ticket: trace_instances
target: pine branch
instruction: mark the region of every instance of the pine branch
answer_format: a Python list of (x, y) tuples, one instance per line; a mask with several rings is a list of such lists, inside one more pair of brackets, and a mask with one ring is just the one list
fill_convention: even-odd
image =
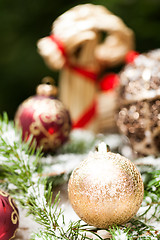
[(130, 239), (130, 240), (134, 239), (130, 236), (129, 232), (130, 228), (129, 227), (124, 229), (118, 227), (118, 226), (114, 226), (116, 227), (109, 228), (109, 230), (111, 234), (113, 240), (122, 240), (120, 239), (126, 240)]
[[(52, 188), (50, 183), (48, 187), (47, 179), (42, 177), (38, 174), (39, 172), (37, 166), (38, 161), (41, 154), (39, 150), (36, 154), (34, 146), (30, 147), (28, 142), (26, 143), (21, 142), (21, 137), (19, 133), (14, 129), (12, 124), (9, 124), (6, 115), (1, 119), (0, 126), (0, 130), (2, 134), (0, 137), (0, 154), (5, 177), (4, 181), (1, 182), (1, 186), (9, 188), (10, 185), (12, 185), (10, 192), (15, 195), (17, 200), (28, 210), (28, 214), (33, 214), (35, 217), (35, 221), (36, 221), (43, 226), (43, 231), (42, 231), (36, 235), (36, 240), (39, 235), (42, 240), (42, 232), (44, 240), (46, 235), (48, 239), (78, 239), (80, 235), (80, 239), (88, 239), (85, 233), (84, 235), (80, 229), (80, 222), (72, 222), (66, 231), (64, 231), (64, 222), (60, 225), (59, 221), (60, 217), (63, 218), (62, 211), (59, 207), (58, 209), (59, 201), (59, 195), (57, 195), (52, 204)], [(11, 130), (13, 135), (11, 138), (10, 129)], [(35, 152), (36, 156), (32, 157)], [(12, 125), (12, 129), (9, 128)]]
[[(21, 204), (24, 207), (28, 210), (28, 214), (34, 215), (35, 221), (41, 225), (41, 229), (39, 232), (32, 235), (32, 240), (50, 240), (56, 239), (77, 240), (94, 239), (89, 237), (86, 233), (90, 232), (99, 240), (103, 239), (97, 232), (96, 230), (90, 230), (87, 225), (82, 225), (80, 220), (77, 222), (71, 221), (68, 227), (65, 223), (65, 217), (59, 205), (60, 198), (59, 197), (59, 193), (53, 200), (52, 191), (52, 182), (48, 183), (47, 178), (43, 174), (43, 166), (39, 164), (42, 155), (40, 150), (36, 151), (34, 145), (30, 146), (31, 141), (26, 143), (21, 141), (21, 134), (14, 127), (13, 122), (9, 122), (6, 114), (0, 118), (0, 153), (1, 175), (0, 185), (5, 190), (10, 191)], [(148, 173), (148, 179), (145, 183), (145, 196), (142, 207), (145, 209), (141, 215), (136, 219), (131, 219), (133, 220), (123, 226), (117, 226), (113, 227), (108, 230), (111, 235), (113, 240), (125, 239), (160, 239), (160, 235), (156, 228), (151, 225), (145, 224), (148, 219), (147, 215), (152, 208), (154, 209), (151, 214), (151, 219), (156, 218), (157, 221), (160, 221), (159, 215), (160, 211), (159, 207), (160, 191), (160, 170)]]

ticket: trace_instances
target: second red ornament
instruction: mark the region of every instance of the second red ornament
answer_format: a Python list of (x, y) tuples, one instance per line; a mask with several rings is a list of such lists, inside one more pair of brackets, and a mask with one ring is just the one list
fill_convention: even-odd
[(0, 240), (9, 240), (15, 237), (15, 235), (19, 225), (19, 213), (16, 205), (14, 202), (13, 198), (7, 193), (1, 190), (0, 191)]
[(56, 99), (57, 90), (53, 83), (52, 79), (48, 77), (43, 79), (43, 83), (37, 87), (37, 95), (31, 97), (24, 101), (19, 107), (16, 113), (15, 118), (15, 123), (18, 127), (22, 129), (22, 137), (26, 142), (30, 135), (33, 135), (33, 139), (35, 139), (38, 147), (42, 147), (44, 151), (54, 151), (58, 148), (65, 142), (68, 140), (69, 135), (71, 128), (71, 122), (69, 113), (63, 104), (63, 103)]

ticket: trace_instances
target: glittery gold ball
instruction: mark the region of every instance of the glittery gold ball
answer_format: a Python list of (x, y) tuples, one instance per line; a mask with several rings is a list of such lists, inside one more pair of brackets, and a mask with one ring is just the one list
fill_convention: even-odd
[(137, 212), (141, 205), (143, 198), (143, 194), (144, 190), (143, 183), (140, 173), (132, 162), (121, 155), (109, 152), (91, 152), (85, 160), (81, 162), (79, 166), (73, 171), (69, 181), (68, 188), (68, 193), (71, 204), (74, 210), (80, 218), (90, 225), (100, 228), (107, 228), (110, 226), (115, 224), (119, 225), (124, 223), (130, 220)]
[(160, 152), (160, 86), (160, 49), (156, 49), (147, 53), (141, 54), (131, 63), (127, 65), (123, 69), (120, 74), (120, 81), (118, 94), (117, 99), (119, 107), (117, 118), (117, 125), (121, 133), (127, 137), (133, 150), (136, 154), (140, 156), (153, 155), (158, 156)]

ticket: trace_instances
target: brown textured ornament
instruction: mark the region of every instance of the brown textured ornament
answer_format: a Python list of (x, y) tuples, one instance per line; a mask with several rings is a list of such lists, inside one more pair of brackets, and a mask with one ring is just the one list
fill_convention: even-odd
[(44, 83), (39, 85), (37, 88), (37, 95), (31, 97), (24, 101), (19, 107), (16, 113), (15, 118), (15, 123), (18, 127), (22, 129), (22, 136), (23, 140), (27, 140), (32, 133), (34, 139), (35, 139), (38, 147), (43, 147), (43, 151), (54, 151), (64, 143), (68, 140), (69, 135), (71, 128), (71, 122), (69, 113), (65, 107), (62, 102), (55, 98), (55, 95), (57, 92), (56, 88), (50, 83), (50, 78), (45, 78)]
[(139, 155), (158, 155), (160, 151), (160, 49), (156, 49), (156, 50), (148, 52), (149, 53), (139, 55), (133, 62), (125, 66), (123, 70), (120, 75), (120, 82), (118, 94), (119, 112), (117, 120), (117, 124), (121, 133), (128, 137), (129, 140), (134, 151)]
[(0, 190), (0, 240), (9, 240), (15, 237), (15, 234), (19, 224), (19, 213), (14, 201), (9, 194), (5, 192)]
[(107, 152), (105, 143), (101, 143), (98, 148), (98, 152), (91, 152), (85, 160), (81, 162), (79, 166), (74, 170), (70, 178), (68, 186), (68, 193), (71, 204), (73, 208), (80, 218), (90, 225), (100, 228), (107, 228), (115, 224), (119, 225), (124, 223), (130, 220), (137, 212), (141, 205), (143, 198), (143, 191), (144, 193), (143, 182), (140, 173), (132, 162), (124, 157), (118, 154)]

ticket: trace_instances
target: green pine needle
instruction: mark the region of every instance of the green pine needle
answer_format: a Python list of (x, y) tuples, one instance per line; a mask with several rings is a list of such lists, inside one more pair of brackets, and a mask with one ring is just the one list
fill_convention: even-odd
[[(96, 229), (92, 230), (86, 225), (82, 225), (81, 221), (76, 222), (72, 221), (66, 226), (65, 221), (65, 217), (59, 205), (60, 199), (60, 194), (59, 192), (53, 200), (53, 183), (48, 181), (48, 178), (43, 176), (43, 165), (40, 164), (40, 160), (42, 156), (41, 150), (36, 151), (34, 143), (31, 147), (32, 138), (26, 143), (21, 141), (21, 134), (14, 126), (13, 122), (9, 121), (6, 112), (0, 119), (0, 185), (3, 190), (9, 191), (22, 206), (27, 209), (28, 214), (32, 214), (35, 220), (41, 227), (40, 231), (32, 234), (32, 240), (51, 240), (56, 239), (77, 240), (94, 239), (88, 237), (86, 233), (90, 232), (94, 235), (96, 239), (102, 240), (103, 238), (98, 234)], [(160, 239), (159, 232), (154, 227), (147, 224), (148, 219), (147, 215), (154, 206), (154, 211), (152, 212), (151, 219), (155, 218), (157, 222), (160, 221), (160, 200), (160, 170), (159, 170), (144, 174), (148, 174), (148, 180), (145, 184), (145, 195), (143, 204), (146, 208), (142, 214), (125, 225), (121, 226), (113, 226), (105, 230), (110, 233), (112, 240), (143, 239)], [(80, 151), (86, 151), (93, 147), (96, 140), (92, 137), (87, 149), (84, 145), (83, 141), (79, 142), (77, 140), (77, 145), (71, 141), (63, 151), (78, 152), (78, 147)]]

